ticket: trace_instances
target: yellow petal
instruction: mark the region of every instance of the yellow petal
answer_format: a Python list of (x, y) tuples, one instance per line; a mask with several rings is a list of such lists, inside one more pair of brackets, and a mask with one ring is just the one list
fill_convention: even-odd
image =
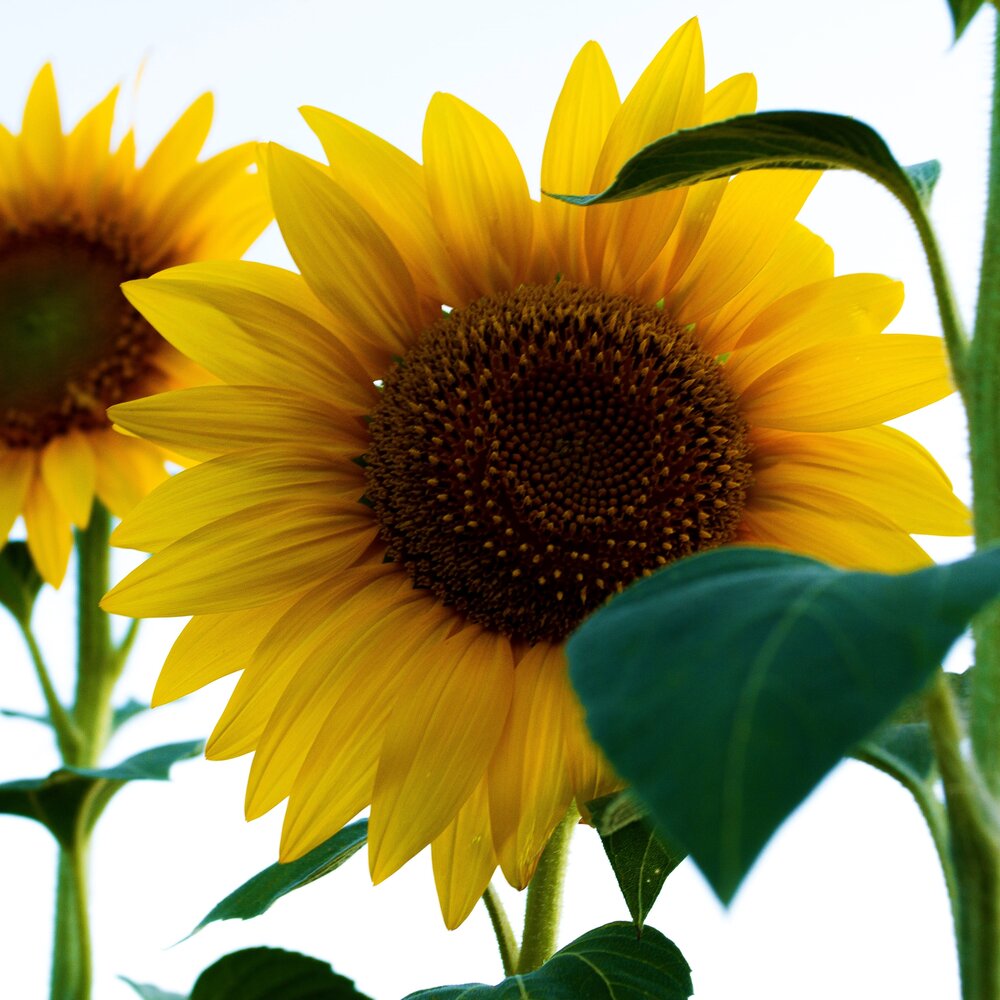
[(561, 648), (547, 643), (539, 643), (528, 651), (515, 668), (514, 693), (505, 729), (490, 764), (489, 773), (490, 813), (495, 849), (505, 876), (512, 885), (522, 889), (532, 877), (539, 856), (553, 831), (566, 812), (573, 795), (566, 769), (564, 736), (567, 698), (572, 696), (565, 673), (565, 661)]
[(461, 807), (482, 780), (505, 723), (512, 693), (514, 668), (509, 639), (473, 625), (438, 647), (430, 657), (417, 658), (400, 683), (405, 696), (398, 699), (386, 724), (369, 821), (369, 862), (374, 883), (388, 877), (448, 827)]
[(878, 424), (934, 402), (953, 392), (943, 341), (937, 337), (896, 334), (849, 337), (809, 347), (784, 360), (747, 385), (742, 385), (738, 369), (730, 380), (742, 395), (741, 408), (750, 424), (799, 431), (838, 431)]
[[(297, 774), (291, 791), (282, 833), (281, 860), (298, 857), (329, 837), (371, 800), (386, 718), (400, 692), (399, 675), (422, 649), (436, 645), (445, 636), (440, 606), (428, 601), (415, 617), (412, 608), (401, 614), (386, 614), (386, 624), (374, 634), (381, 646), (381, 656), (360, 643), (343, 666), (348, 684), (333, 703), (324, 693), (318, 696), (330, 708)], [(356, 662), (364, 668), (356, 671)]]
[(238, 385), (268, 385), (300, 390), (358, 413), (369, 412), (378, 398), (371, 377), (353, 353), (326, 328), (315, 321), (300, 300), (313, 298), (301, 277), (274, 267), (245, 261), (193, 265), (161, 272), (156, 278), (125, 283), (122, 290), (131, 303), (172, 345), (224, 381)]
[(297, 507), (318, 502), (332, 495), (359, 500), (364, 488), (364, 474), (354, 463), (342, 459), (339, 470), (333, 455), (298, 448), (293, 455), (284, 447), (245, 450), (214, 459), (185, 471), (169, 479), (140, 503), (114, 532), (111, 540), (115, 546), (155, 552), (211, 521), (264, 501), (283, 502), (290, 517)]
[(743, 173), (730, 180), (706, 238), (683, 276), (668, 298), (668, 309), (682, 323), (695, 323), (718, 310), (744, 290), (778, 248), (819, 177), (817, 172), (797, 170), (769, 170)]
[[(674, 33), (637, 81), (612, 122), (596, 166), (593, 181), (594, 191), (606, 188), (628, 158), (653, 141), (675, 131), (701, 124), (704, 98), (704, 58), (700, 28), (696, 19), (690, 20)], [(684, 187), (588, 211), (586, 242), (591, 276), (600, 276), (601, 286), (624, 291), (651, 265), (663, 248), (679, 218), (688, 192)]]
[(41, 476), (34, 476), (30, 483), (25, 501), (23, 513), (27, 534), (27, 545), (33, 560), (43, 579), (57, 589), (64, 578), (72, 545), (72, 535), (68, 519), (46, 488)]
[(430, 211), (422, 167), (399, 149), (372, 133), (340, 117), (316, 108), (308, 107), (299, 110), (318, 137), (329, 160), (331, 176), (366, 210), (398, 249), (419, 288), (436, 297), (436, 304), (448, 303), (457, 308), (477, 297), (454, 269), (438, 234)]
[(433, 216), (454, 265), (479, 296), (513, 288), (527, 278), (533, 237), (533, 220), (529, 192), (519, 160), (506, 137), (499, 128), (479, 112), (452, 95), (436, 93), (429, 104), (424, 124), (423, 151), (428, 197)]
[[(610, 124), (620, 105), (616, 84), (603, 52), (597, 43), (590, 41), (580, 50), (571, 67), (553, 112), (544, 149), (541, 173), (542, 192), (569, 194), (590, 194), (595, 165)], [(587, 283), (589, 276), (584, 248), (587, 210), (544, 196), (541, 202), (541, 219), (552, 250), (564, 279)]]
[(489, 817), (488, 783), (484, 778), (461, 808), (453, 821), (432, 843), (432, 860), (436, 886), (443, 919), (448, 929), (455, 929), (463, 923), (484, 894), (497, 865), (497, 859), (493, 848)]
[(424, 324), (413, 280), (399, 252), (368, 212), (313, 162), (275, 144), (269, 144), (268, 177), (277, 221), (292, 256), (315, 295), (351, 330), (389, 355), (406, 353)]
[(585, 818), (589, 818), (588, 803), (624, 787), (624, 783), (615, 773), (600, 750), (593, 741), (585, 724), (583, 708), (571, 689), (566, 695), (565, 746), (567, 772), (578, 810)]
[(847, 496), (876, 510), (905, 531), (918, 534), (963, 535), (971, 531), (969, 511), (954, 494), (945, 474), (926, 450), (903, 433), (885, 425), (829, 434), (798, 434), (758, 429), (754, 435), (754, 496), (810, 495), (835, 507), (840, 496)]
[(14, 522), (22, 512), (32, 476), (35, 470), (35, 453), (26, 449), (0, 451), (0, 548), (5, 542), (9, 531)]
[(280, 601), (273, 604), (242, 611), (194, 617), (182, 630), (167, 656), (157, 680), (151, 700), (154, 707), (176, 700), (224, 676), (247, 667), (254, 650), (275, 621), (288, 607), (289, 601)]
[(21, 139), (28, 167), (38, 181), (49, 187), (55, 185), (62, 173), (65, 145), (61, 125), (57, 93), (51, 64), (46, 64), (39, 72), (33, 84), (25, 107)]
[(212, 123), (214, 101), (211, 93), (205, 93), (196, 98), (164, 136), (145, 162), (139, 173), (139, 181), (145, 198), (157, 202), (169, 193), (178, 178), (188, 171), (198, 156), (208, 135)]
[(48, 491), (70, 521), (81, 528), (85, 528), (89, 521), (94, 498), (96, 479), (96, 466), (94, 454), (87, 437), (79, 432), (72, 432), (52, 439), (41, 454), (41, 469), (43, 478)]
[(107, 175), (111, 133), (119, 87), (114, 87), (108, 95), (85, 115), (74, 128), (67, 141), (67, 174), (74, 179), (74, 197), (82, 212), (88, 215), (96, 214), (100, 201), (101, 191)]
[(908, 572), (930, 564), (931, 560), (909, 535), (877, 512), (844, 496), (839, 498), (836, 508), (804, 494), (794, 497), (761, 495), (744, 511), (741, 540), (755, 544), (771, 545), (826, 561), (843, 568), (884, 572)]
[(318, 442), (338, 451), (360, 456), (367, 448), (367, 437), (360, 422), (314, 397), (290, 390), (249, 386), (205, 386), (178, 390), (109, 407), (109, 416), (116, 424), (137, 435), (196, 459), (203, 459), (249, 447), (280, 444), (288, 446)]
[(118, 518), (122, 518), (148, 493), (166, 478), (163, 453), (155, 446), (112, 430), (90, 434), (96, 461), (95, 490), (102, 503)]
[(164, 617), (240, 610), (273, 602), (300, 591), (351, 565), (372, 541), (378, 528), (359, 504), (336, 505), (332, 502), (300, 507), (291, 514), (283, 502), (262, 503), (211, 522), (165, 548), (140, 565), (106, 595), (101, 606), (111, 612), (140, 617)]

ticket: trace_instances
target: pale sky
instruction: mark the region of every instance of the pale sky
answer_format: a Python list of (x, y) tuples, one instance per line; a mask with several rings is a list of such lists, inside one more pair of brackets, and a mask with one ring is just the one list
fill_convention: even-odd
[[(209, 88), (217, 95), (211, 150), (248, 139), (272, 139), (316, 156), (319, 147), (294, 109), (310, 103), (348, 117), (418, 156), (423, 111), (434, 90), (452, 91), (490, 116), (510, 137), (535, 187), (548, 117), (574, 53), (589, 38), (601, 42), (624, 92), (675, 28), (693, 14), (701, 17), (710, 85), (738, 71), (756, 72), (762, 109), (798, 107), (852, 114), (878, 127), (903, 164), (939, 157), (945, 166), (932, 206), (966, 317), (972, 308), (984, 192), (991, 14), (985, 10), (954, 49), (945, 0), (840, 0), (835, 4), (803, 4), (800, 0), (508, 1), (501, 6), (447, 1), (342, 3), (337, 0), (183, 0), (154, 4), (122, 0), (39, 0), (29, 5), (0, 0), (0, 122), (17, 129), (29, 84), (42, 63), (52, 60), (68, 125), (117, 82), (125, 83), (121, 123), (134, 116), (145, 153), (195, 95)], [(171, 949), (218, 900), (276, 858), (281, 810), (247, 826), (242, 819), (246, 759), (178, 765), (171, 784), (136, 783), (119, 794), (98, 828), (92, 877), (97, 1000), (126, 1000), (134, 995), (117, 974), (184, 993), (202, 969), (230, 950), (264, 944), (296, 949), (329, 961), (377, 1000), (394, 1000), (420, 987), (503, 978), (483, 908), (454, 933), (441, 925), (427, 854), (373, 890), (363, 856), (284, 900), (254, 922), (217, 924)], [(907, 793), (877, 772), (853, 763), (841, 766), (779, 833), (727, 914), (688, 861), (670, 878), (648, 921), (677, 943), (691, 964), (699, 1000), (879, 1000), (893, 996), (958, 1000), (958, 985), (945, 892), (929, 838)], [(890, 329), (918, 334), (939, 331), (926, 271), (912, 226), (890, 196), (864, 177), (825, 177), (802, 216), (837, 252), (838, 272), (879, 271), (906, 281), (907, 305)], [(0, 816), (0, 993), (25, 1000), (47, 997), (54, 848), (41, 826)], [(574, 841), (561, 943), (627, 913), (594, 832), (581, 827)], [(110, 764), (149, 746), (208, 735), (233, 685), (227, 681), (137, 720), (116, 737), (106, 759)], [(966, 453), (959, 408), (951, 399), (903, 425), (931, 448), (967, 497)], [(46, 732), (32, 723), (0, 719), (0, 780), (39, 776), (58, 763)], [(64, 692), (69, 689), (73, 587), (41, 599), (35, 621)], [(43, 709), (13, 624), (0, 617), (0, 707)], [(147, 622), (119, 696), (147, 700), (178, 621)], [(253, 259), (285, 264), (288, 258), (272, 230), (248, 254)], [(931, 549), (942, 560), (962, 554), (964, 542)], [(507, 891), (512, 919), (518, 924), (523, 898)]]

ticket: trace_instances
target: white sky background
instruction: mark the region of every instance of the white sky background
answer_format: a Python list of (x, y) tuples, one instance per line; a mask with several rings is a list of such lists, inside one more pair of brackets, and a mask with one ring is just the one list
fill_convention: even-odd
[[(602, 42), (624, 93), (676, 26), (695, 13), (701, 18), (710, 84), (744, 69), (757, 73), (761, 109), (798, 107), (854, 114), (879, 128), (903, 164), (938, 157), (945, 163), (933, 208), (964, 312), (971, 314), (984, 194), (991, 13), (983, 12), (955, 49), (945, 0), (839, 0), (835, 4), (780, 0), (633, 0), (478, 4), (466, 1), (340, 3), (335, 0), (175, 0), (158, 3), (119, 0), (0, 2), (0, 121), (17, 129), (30, 82), (43, 61), (53, 61), (67, 125), (72, 123), (117, 81), (126, 84), (121, 122), (134, 115), (144, 154), (195, 95), (210, 88), (218, 100), (211, 150), (251, 138), (272, 139), (317, 156), (320, 148), (294, 109), (311, 103), (353, 119), (419, 157), (422, 114), (434, 90), (450, 90), (484, 111), (507, 132), (535, 186), (549, 114), (575, 52), (590, 37)], [(171, 784), (135, 783), (118, 794), (98, 828), (93, 861), (93, 928), (96, 945), (96, 1000), (126, 1000), (134, 995), (117, 974), (184, 993), (202, 969), (230, 950), (261, 944), (293, 948), (326, 959), (377, 1000), (394, 1000), (419, 987), (502, 978), (485, 911), (480, 907), (457, 933), (441, 925), (427, 854), (373, 890), (362, 855), (336, 873), (293, 894), (256, 921), (217, 924), (171, 949), (218, 900), (276, 858), (281, 810), (248, 826), (241, 817), (248, 758), (231, 762), (179, 764)], [(880, 774), (852, 762), (839, 768), (778, 835), (726, 914), (689, 861), (671, 877), (648, 922), (677, 942), (691, 964), (700, 1000), (819, 1000), (959, 997), (946, 897), (930, 842), (906, 793)], [(911, 225), (891, 197), (866, 178), (838, 174), (824, 179), (801, 217), (834, 245), (840, 271), (880, 271), (907, 281), (908, 301), (892, 330), (936, 333), (938, 325), (927, 273)], [(21, 1000), (47, 997), (55, 848), (40, 825), (0, 816), (0, 994)], [(561, 943), (627, 913), (594, 832), (580, 828), (574, 841)], [(149, 746), (208, 735), (233, 683), (227, 681), (133, 722), (114, 739), (108, 764)], [(29, 722), (0, 719), (0, 781), (42, 775), (58, 763), (47, 732)], [(953, 399), (904, 424), (933, 449), (965, 496), (967, 479), (960, 411)], [(39, 601), (35, 623), (65, 694), (71, 682), (73, 586)], [(0, 706), (42, 711), (43, 705), (14, 626), (0, 619)], [(159, 664), (180, 622), (146, 623), (119, 697), (149, 698)], [(249, 254), (256, 260), (287, 263), (273, 230)], [(523, 897), (509, 891), (512, 920), (519, 923)], [(960, 554), (963, 544), (933, 548), (941, 559)], [(137, 93), (130, 86), (143, 59), (147, 65)]]

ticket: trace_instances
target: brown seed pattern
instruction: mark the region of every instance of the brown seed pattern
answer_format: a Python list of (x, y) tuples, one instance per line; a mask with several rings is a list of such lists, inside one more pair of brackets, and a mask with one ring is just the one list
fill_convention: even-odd
[(404, 565), (418, 587), (427, 588), (472, 621), (527, 642), (563, 640), (587, 614), (633, 580), (673, 560), (733, 539), (751, 480), (747, 428), (720, 366), (658, 307), (564, 282), (489, 296), (441, 318), (389, 374), (370, 423), (372, 447), (366, 456), (369, 501), (376, 513), (391, 557)]

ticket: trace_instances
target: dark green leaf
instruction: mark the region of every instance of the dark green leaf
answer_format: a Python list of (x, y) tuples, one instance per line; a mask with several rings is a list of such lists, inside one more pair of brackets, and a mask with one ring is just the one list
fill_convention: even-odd
[(231, 953), (212, 965), (200, 975), (191, 993), (190, 1000), (370, 1000), (355, 989), (353, 981), (333, 972), (329, 964), (308, 956), (275, 948), (259, 947)]
[(689, 966), (675, 945), (654, 928), (647, 928), (640, 940), (633, 925), (625, 922), (614, 922), (586, 933), (555, 954), (540, 969), (528, 974), (511, 976), (495, 987), (479, 984), (433, 988), (411, 994), (404, 1000), (686, 1000), (693, 992)]
[(989, 550), (955, 564), (899, 575), (840, 571), (807, 558), (765, 549), (731, 546), (680, 561), (636, 583), (586, 621), (567, 644), (573, 681), (586, 709), (588, 725), (613, 765), (645, 801), (658, 828), (690, 852), (722, 900), (728, 901), (774, 830), (844, 754), (870, 735), (908, 697), (923, 688), (972, 615), (1000, 591), (1000, 549)]
[(587, 804), (595, 827), (602, 837), (608, 836), (637, 821), (645, 819), (648, 815), (648, 809), (634, 794), (631, 790), (626, 789), (594, 801)]
[(20, 541), (9, 541), (0, 551), (0, 603), (8, 609), (20, 623), (25, 624), (30, 620), (33, 604), (42, 585), (42, 580), (36, 569), (25, 542)]
[(826, 113), (797, 111), (774, 111), (740, 116), (690, 129), (679, 130), (647, 145), (624, 164), (612, 184), (602, 192), (589, 195), (553, 194), (560, 199), (579, 205), (601, 204), (722, 177), (748, 170), (780, 168), (815, 169), (850, 169), (865, 173), (889, 189), (913, 215), (922, 214), (921, 192), (926, 195), (928, 170), (918, 167), (920, 192), (908, 172), (897, 163), (882, 138), (870, 126), (850, 117)]
[(983, 5), (986, 0), (947, 0), (953, 21), (956, 41), (960, 38), (966, 28)]
[(852, 755), (858, 759), (888, 774), (908, 788), (929, 783), (935, 773), (935, 761), (928, 723), (919, 723), (889, 724), (879, 729), (855, 748)]
[(647, 819), (637, 815), (628, 823), (621, 823), (623, 812), (619, 795), (613, 795), (589, 804), (592, 817), (628, 908), (637, 929), (641, 931), (647, 914), (658, 896), (666, 879), (684, 859), (685, 854), (664, 844)]
[(154, 986), (147, 984), (137, 983), (121, 975), (120, 979), (135, 990), (136, 993), (144, 1000), (188, 1000), (188, 998), (180, 994), (164, 991)]
[(111, 726), (112, 732), (116, 732), (124, 725), (133, 718), (149, 710), (149, 705), (134, 699), (130, 699), (129, 701), (113, 710)]
[(135, 780), (167, 780), (172, 764), (198, 755), (203, 747), (202, 741), (188, 741), (151, 749), (138, 754), (115, 766), (107, 768), (81, 768), (65, 766), (42, 778), (0, 783), (0, 813), (19, 815), (36, 820), (46, 826), (62, 845), (70, 845), (76, 833), (80, 819), (86, 812), (85, 825), (89, 827), (115, 792), (127, 782)]
[(367, 837), (367, 820), (362, 820), (345, 828), (298, 860), (286, 864), (275, 863), (253, 877), (216, 905), (191, 933), (195, 933), (211, 922), (228, 919), (249, 919), (263, 913), (282, 896), (337, 869), (360, 849)]

